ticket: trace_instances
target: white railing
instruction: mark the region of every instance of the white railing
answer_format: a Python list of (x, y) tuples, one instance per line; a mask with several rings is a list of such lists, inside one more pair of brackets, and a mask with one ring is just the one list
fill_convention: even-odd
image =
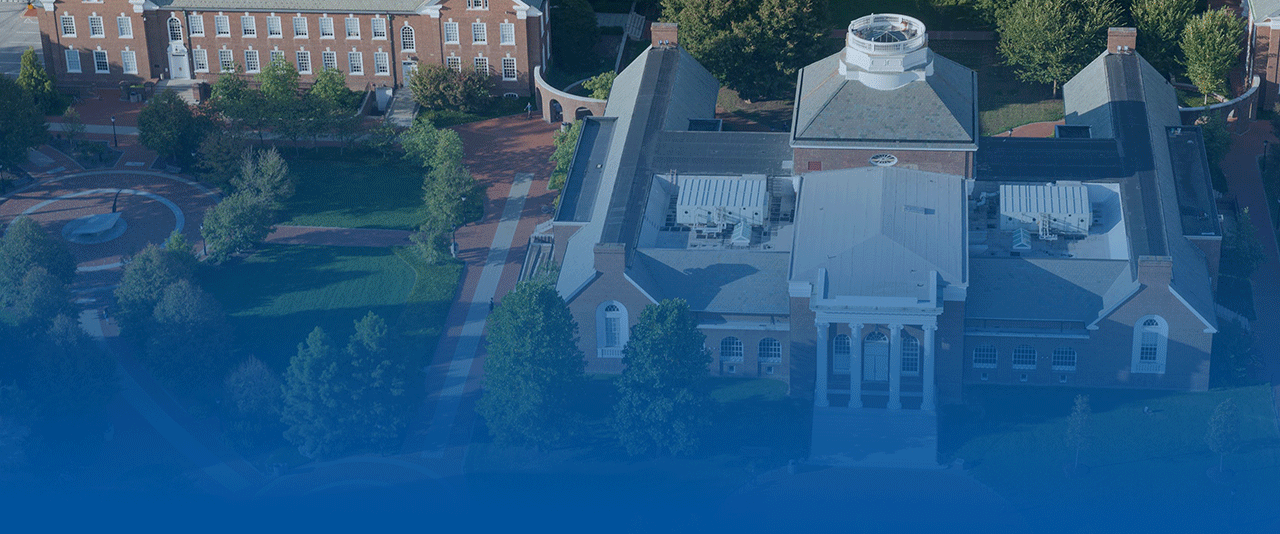
[[(927, 37), (923, 23), (915, 18), (901, 15), (868, 15), (850, 22), (847, 38), (847, 45), (858, 50), (871, 53), (888, 53), (905, 52), (917, 49), (926, 44)], [(902, 26), (904, 32), (914, 32), (916, 36), (904, 41), (884, 43), (869, 41), (857, 36), (857, 30), (885, 23), (889, 23)]]
[(623, 358), (623, 349), (620, 347), (605, 347), (598, 349), (598, 357), (603, 358)]

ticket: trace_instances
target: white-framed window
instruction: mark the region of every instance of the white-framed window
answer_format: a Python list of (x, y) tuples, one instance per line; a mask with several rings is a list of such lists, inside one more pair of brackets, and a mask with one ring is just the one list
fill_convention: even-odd
[(242, 37), (256, 37), (256, 19), (252, 16), (241, 16), (240, 21), (242, 29)]
[(517, 79), (516, 58), (506, 57), (502, 59), (502, 74), (503, 80), (511, 81)]
[(235, 68), (233, 53), (230, 49), (222, 49), (218, 51), (220, 67), (220, 72), (233, 72)]
[(301, 74), (311, 74), (311, 63), (310, 52), (306, 51), (297, 51), (295, 54), (298, 72)]
[(401, 52), (415, 52), (416, 48), (415, 33), (412, 27), (406, 25), (400, 30), (401, 48)]
[(603, 358), (621, 358), (629, 337), (627, 308), (620, 303), (613, 300), (599, 304), (596, 311), (596, 324), (597, 356)]
[(327, 69), (331, 69), (338, 70), (337, 56), (335, 51), (322, 51), (322, 68)]
[(852, 344), (850, 336), (843, 334), (838, 334), (833, 338), (832, 347), (832, 366), (834, 371), (840, 374), (844, 374), (849, 372), (851, 364), (851, 352)]
[(505, 45), (515, 45), (515, 25), (512, 23), (500, 23), (500, 44)]
[(300, 16), (295, 16), (292, 20), (294, 36), (296, 38), (304, 38), (308, 37), (308, 29), (307, 18)]
[(215, 35), (221, 37), (230, 37), (230, 32), (229, 17), (224, 15), (217, 15), (214, 17), (215, 27)]
[(63, 37), (76, 37), (76, 29), (74, 16), (64, 15), (60, 17), (61, 33)]
[(389, 64), (389, 54), (385, 52), (374, 52), (375, 75), (390, 75)]
[(743, 344), (739, 338), (732, 336), (722, 338), (720, 345), (720, 362), (726, 362), (739, 363), (744, 360)]
[(1056, 347), (1052, 355), (1052, 370), (1057, 371), (1075, 371), (1077, 363), (1077, 353), (1073, 348), (1067, 347)]
[(918, 339), (908, 334), (902, 333), (902, 349), (901, 370), (902, 376), (919, 376), (920, 372), (921, 354), (921, 347)]
[(446, 59), (446, 66), (447, 68), (456, 72), (461, 72), (461, 65), (460, 58), (456, 56), (451, 56)]
[(1037, 355), (1036, 349), (1028, 345), (1020, 345), (1015, 347), (1012, 353), (1012, 364), (1014, 369), (1036, 369)]
[(167, 27), (169, 39), (171, 41), (181, 41), (183, 38), (182, 28), (180, 20), (175, 16), (171, 16), (167, 22)]
[(250, 49), (244, 52), (245, 66), (245, 73), (256, 73), (261, 71), (261, 68), (259, 60), (259, 51)]
[(267, 24), (267, 36), (270, 38), (282, 38), (283, 35), (281, 17), (272, 15), (266, 18)]
[(81, 73), (82, 70), (79, 50), (73, 49), (66, 49), (64, 53), (68, 73)]
[(191, 51), (194, 65), (194, 70), (197, 72), (209, 72), (209, 67), (207, 50), (198, 48)]
[(137, 74), (138, 70), (135, 51), (126, 50), (121, 52), (122, 68), (124, 73), (129, 74)]
[[(444, 39), (446, 44), (458, 44), (460, 39), (459, 36), (459, 26), (457, 22), (444, 22)], [(72, 27), (72, 34), (74, 37), (74, 24)]]
[(130, 18), (126, 16), (121, 16), (116, 18), (119, 38), (133, 38), (132, 24)]
[(383, 18), (374, 18), (370, 20), (371, 30), (371, 38), (383, 40), (387, 39), (387, 19)]
[(271, 62), (281, 61), (285, 61), (285, 52), (281, 50), (275, 49), (270, 51), (270, 58)]
[(489, 66), (488, 59), (482, 56), (474, 58), (474, 66), (475, 72), (485, 75), (489, 75)]
[(105, 38), (105, 30), (103, 18), (104, 17), (92, 15), (88, 17), (90, 33), (90, 37), (97, 38)]
[(193, 14), (188, 16), (188, 23), (190, 35), (195, 36), (203, 37), (205, 33), (203, 22), (203, 17), (200, 15)]
[(998, 361), (998, 353), (996, 347), (991, 344), (980, 344), (973, 349), (973, 368), (996, 368)]
[(758, 345), (758, 361), (762, 363), (780, 363), (782, 356), (782, 347), (780, 342), (774, 338), (762, 338)]
[(1167, 353), (1168, 325), (1163, 318), (1157, 315), (1150, 315), (1142, 318), (1135, 324), (1134, 333), (1134, 345), (1132, 361), (1132, 373), (1165, 373)]
[(488, 0), (467, 0), (468, 9), (489, 9)]
[(349, 69), (349, 73), (353, 75), (362, 75), (364, 74), (362, 53), (356, 51), (348, 52)]
[(106, 51), (100, 50), (95, 50), (93, 53), (95, 73), (104, 74), (108, 74), (110, 71), (108, 55)]
[(486, 23), (480, 22), (475, 22), (471, 24), (473, 40), (473, 44), (487, 44), (487, 34)]
[(359, 19), (354, 17), (347, 17), (344, 22), (345, 28), (345, 34), (347, 39), (358, 39), (361, 37)]
[(331, 39), (335, 37), (334, 25), (333, 18), (325, 16), (319, 19), (320, 37), (323, 38), (329, 38)]

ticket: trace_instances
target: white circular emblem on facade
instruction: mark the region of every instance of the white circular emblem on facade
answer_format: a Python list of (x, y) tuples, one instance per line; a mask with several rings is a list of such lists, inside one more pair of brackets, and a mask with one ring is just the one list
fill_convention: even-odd
[(892, 166), (896, 164), (898, 160), (893, 154), (877, 154), (870, 157), (869, 161), (872, 165), (884, 167)]

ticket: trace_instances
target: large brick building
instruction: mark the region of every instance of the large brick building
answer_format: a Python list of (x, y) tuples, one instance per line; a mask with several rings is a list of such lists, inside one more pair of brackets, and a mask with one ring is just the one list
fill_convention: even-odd
[(234, 68), (248, 74), (257, 73), (275, 58), (294, 64), (305, 83), (328, 66), (345, 72), (349, 86), (358, 90), (373, 86), (398, 86), (421, 64), (441, 64), (456, 70), (477, 69), (494, 76), (498, 93), (533, 94), (532, 69), (546, 63), (549, 57), (545, 0), (371, 0), (358, 2), (331, 0), (37, 0), (46, 63), (63, 86), (105, 86), (159, 79), (193, 79), (211, 81)]

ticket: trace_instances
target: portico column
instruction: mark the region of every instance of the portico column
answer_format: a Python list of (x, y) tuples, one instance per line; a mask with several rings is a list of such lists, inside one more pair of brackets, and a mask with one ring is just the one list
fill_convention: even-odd
[(901, 335), (903, 325), (899, 324), (890, 324), (891, 335), (890, 339), (889, 388), (889, 399), (887, 405), (888, 409), (894, 410), (902, 408), (901, 399), (901, 366), (902, 358)]
[(828, 337), (829, 323), (821, 322), (816, 322), (816, 328), (817, 332), (816, 339), (816, 360), (817, 376), (815, 388), (815, 397), (814, 402), (816, 407), (825, 407), (829, 406), (828, 392), (828, 356), (829, 352), (828, 345)]
[(850, 408), (862, 408), (862, 333), (864, 326), (862, 323), (856, 323), (850, 326), (852, 331), (851, 347), (850, 370), (850, 400), (848, 406)]
[(935, 390), (934, 383), (935, 379), (934, 375), (935, 361), (935, 334), (937, 329), (937, 325), (923, 325), (924, 333), (923, 364), (922, 370), (923, 376), (923, 388), (921, 410), (930, 411), (935, 410)]

